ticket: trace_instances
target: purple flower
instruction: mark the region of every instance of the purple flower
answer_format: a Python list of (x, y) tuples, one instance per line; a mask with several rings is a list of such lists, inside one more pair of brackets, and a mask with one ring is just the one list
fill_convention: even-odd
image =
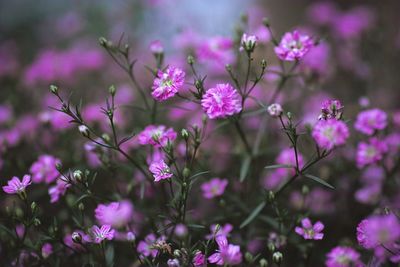
[(102, 225), (100, 229), (97, 225), (94, 225), (89, 231), (89, 235), (92, 243), (93, 242), (98, 244), (100, 243), (104, 240), (106, 239), (111, 240), (114, 238), (115, 230), (110, 228), (112, 227), (109, 225)]
[(154, 181), (157, 182), (161, 180), (168, 179), (172, 177), (173, 175), (168, 165), (162, 160), (160, 161), (156, 161), (151, 163), (149, 169), (155, 179)]
[(32, 175), (32, 179), (34, 183), (38, 183), (43, 182), (50, 183), (54, 181), (59, 175), (59, 173), (56, 168), (56, 165), (61, 163), (61, 161), (53, 156), (49, 155), (41, 155), (36, 162), (34, 162), (30, 168), (30, 172)]
[(192, 264), (196, 267), (200, 267), (204, 266), (206, 262), (206, 258), (204, 254), (200, 251), (197, 251), (194, 257), (193, 256)]
[(24, 175), (22, 179), (22, 183), (18, 177), (14, 177), (6, 183), (9, 185), (3, 186), (3, 191), (8, 194), (19, 194), (24, 193), (27, 186), (31, 184), (31, 176), (29, 175)]
[(379, 109), (372, 109), (364, 111), (363, 111), (358, 114), (357, 119), (354, 125), (355, 129), (362, 133), (370, 136), (373, 135), (376, 130), (382, 130), (386, 128), (387, 124), (387, 114), (383, 111)]
[[(223, 226), (215, 224), (211, 225), (210, 228), (210, 235), (209, 233), (205, 238), (209, 240), (214, 238), (216, 236), (223, 235), (221, 236), (229, 237), (229, 233), (233, 230), (233, 226), (230, 224), (228, 223), (224, 225)], [(217, 228), (218, 225), (218, 230)]]
[(357, 237), (358, 243), (362, 246), (367, 249), (371, 249), (383, 245), (386, 247), (390, 247), (394, 245), (394, 243), (398, 241), (400, 237), (400, 223), (396, 216), (392, 214), (388, 215), (381, 215), (383, 216), (376, 215), (362, 221), (360, 223), (357, 228)]
[(216, 84), (215, 87), (208, 89), (206, 93), (203, 96), (201, 103), (203, 109), (206, 113), (210, 119), (225, 118), (234, 114), (239, 113), (242, 109), (241, 101), (240, 96), (236, 90), (229, 84)]
[(139, 133), (138, 138), (138, 140), (141, 145), (152, 145), (156, 147), (162, 147), (175, 140), (177, 135), (175, 131), (171, 128), (166, 129), (166, 126), (162, 125), (148, 125), (143, 131)]
[(156, 243), (165, 239), (165, 237), (161, 236), (158, 240), (154, 234), (150, 234), (146, 236), (144, 240), (139, 242), (137, 246), (137, 250), (141, 257), (145, 257), (152, 256), (153, 258), (157, 256), (158, 252), (157, 249), (153, 248), (153, 245)]
[(225, 189), (228, 184), (228, 180), (226, 179), (214, 178), (207, 182), (203, 183), (201, 186), (201, 188), (203, 192), (203, 197), (207, 199), (211, 199), (215, 197), (220, 196), (224, 193)]
[(158, 71), (157, 76), (154, 81), (152, 88), (152, 97), (158, 101), (163, 101), (168, 99), (174, 96), (184, 84), (185, 74), (181, 69), (172, 67), (168, 67), (165, 71), (166, 72)]
[(301, 34), (296, 30), (292, 32), (285, 33), (280, 42), (279, 46), (275, 47), (275, 52), (281, 60), (290, 61), (300, 60), (314, 45), (313, 40), (307, 35)]
[(339, 100), (327, 100), (322, 103), (321, 112), (322, 113), (320, 117), (322, 119), (335, 119), (339, 120), (342, 116), (343, 110), (344, 108)]
[(43, 245), (41, 251), (43, 259), (44, 258), (46, 258), (50, 256), (53, 252), (53, 248), (51, 244), (50, 243), (46, 243), (44, 244)]
[(240, 251), (240, 246), (231, 244), (229, 244), (227, 238), (224, 236), (217, 236), (216, 239), (217, 245), (218, 243), (218, 248), (217, 252), (208, 257), (208, 261), (211, 263), (215, 263), (217, 265), (237, 265), (241, 263), (242, 261), (242, 254)]
[(49, 194), (51, 199), (50, 200), (51, 203), (54, 203), (58, 201), (60, 197), (60, 196), (64, 195), (68, 187), (70, 187), (70, 184), (65, 181), (61, 179), (58, 179), (55, 186), (50, 187), (48, 191)]
[(364, 142), (360, 142), (358, 145), (357, 150), (356, 160), (358, 168), (363, 168), (363, 167), (377, 162), (383, 159), (383, 155), (388, 151), (388, 148), (386, 142), (382, 141), (375, 137), (373, 137), (368, 140), (368, 143)]
[(133, 211), (133, 207), (132, 202), (125, 200), (118, 202), (113, 202), (109, 204), (99, 204), (95, 210), (95, 216), (98, 222), (103, 225), (110, 225), (115, 228), (119, 228), (124, 226), (132, 220)]
[(295, 232), (300, 235), (303, 236), (304, 239), (308, 240), (312, 239), (313, 240), (319, 240), (323, 239), (324, 235), (322, 232), (323, 228), (324, 230), (324, 225), (319, 221), (318, 221), (313, 225), (310, 220), (309, 218), (303, 218), (301, 222), (302, 227), (297, 227), (295, 228)]
[(325, 263), (327, 267), (362, 267), (364, 266), (360, 260), (360, 254), (352, 248), (348, 247), (340, 246), (338, 246), (334, 248), (327, 254), (327, 259)]
[(346, 124), (342, 121), (334, 119), (329, 119), (327, 120), (321, 120), (317, 122), (312, 131), (312, 135), (318, 146), (325, 149), (330, 150), (337, 146), (344, 145), (349, 136), (349, 130)]

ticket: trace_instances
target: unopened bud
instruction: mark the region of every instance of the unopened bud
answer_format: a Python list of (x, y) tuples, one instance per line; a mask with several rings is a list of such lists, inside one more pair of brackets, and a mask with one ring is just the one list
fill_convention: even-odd
[(275, 199), (275, 193), (272, 191), (268, 191), (268, 196), (267, 197), (269, 202), (273, 202)]
[(225, 67), (228, 72), (230, 72), (232, 70), (232, 66), (230, 64), (226, 64)]
[(183, 137), (185, 140), (189, 138), (189, 133), (186, 129), (182, 129), (181, 132), (182, 139)]
[(83, 203), (79, 203), (78, 205), (78, 209), (81, 211), (82, 211), (86, 208), (85, 207)]
[(62, 164), (60, 163), (56, 163), (56, 165), (55, 166), (58, 171), (61, 171), (62, 169)]
[(252, 262), (254, 257), (253, 256), (251, 253), (247, 252), (245, 254), (245, 258), (247, 262)]
[(266, 259), (262, 258), (259, 262), (260, 267), (267, 267), (268, 265), (268, 261)]
[(187, 61), (189, 65), (193, 65), (194, 63), (194, 57), (191, 55), (190, 54), (187, 58)]
[(175, 249), (173, 253), (173, 254), (176, 258), (180, 258), (182, 256), (182, 252), (180, 250), (176, 249)]
[(267, 27), (270, 27), (270, 23), (268, 18), (264, 17), (262, 21), (263, 25)]
[(282, 106), (279, 104), (278, 103), (274, 103), (267, 107), (267, 112), (268, 112), (270, 116), (275, 118), (281, 116), (283, 112)]
[(183, 176), (185, 179), (189, 177), (190, 173), (191, 172), (189, 168), (184, 168), (183, 171)]
[(267, 66), (267, 61), (264, 59), (263, 58), (261, 62), (261, 66), (264, 70)]
[(75, 170), (73, 173), (73, 178), (78, 181), (81, 181), (83, 177), (83, 172), (80, 170)]
[(126, 236), (127, 240), (127, 241), (134, 242), (136, 239), (136, 237), (134, 233), (132, 232), (128, 232)]
[(31, 209), (32, 213), (36, 213), (35, 212), (37, 208), (37, 206), (36, 202), (32, 202), (31, 205)]
[(90, 134), (89, 128), (85, 125), (80, 125), (78, 128), (79, 132), (85, 137), (88, 137)]
[(115, 96), (116, 91), (116, 87), (113, 85), (112, 84), (109, 88), (109, 92), (111, 96)]
[(41, 221), (37, 218), (36, 217), (33, 221), (33, 223), (35, 226), (39, 226), (41, 223)]
[(102, 139), (107, 142), (110, 142), (110, 136), (108, 134), (104, 133), (103, 135), (102, 133)]
[(99, 40), (99, 44), (104, 47), (107, 47), (108, 42), (106, 38), (102, 37), (100, 37)]
[(74, 243), (76, 243), (80, 244), (82, 241), (82, 236), (81, 234), (77, 232), (73, 232), (71, 236), (72, 239)]
[(55, 85), (50, 85), (50, 90), (53, 94), (57, 94), (58, 92), (58, 87)]
[(281, 252), (277, 251), (278, 252), (275, 252), (272, 256), (273, 261), (277, 264), (280, 264), (281, 263), (283, 258), (283, 254)]

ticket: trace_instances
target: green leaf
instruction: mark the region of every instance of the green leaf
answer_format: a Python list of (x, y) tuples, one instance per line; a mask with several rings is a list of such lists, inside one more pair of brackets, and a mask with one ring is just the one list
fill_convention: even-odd
[(245, 157), (241, 165), (240, 174), (240, 182), (243, 182), (246, 178), (248, 174), (249, 169), (251, 161), (251, 157), (247, 156), (248, 157)]
[(196, 224), (189, 224), (187, 226), (190, 228), (203, 229), (207, 228), (206, 227), (202, 225)]
[(315, 181), (316, 182), (323, 185), (324, 186), (334, 190), (336, 188), (322, 179), (316, 176), (309, 174), (304, 174), (304, 177), (308, 178)]
[(204, 172), (200, 172), (196, 174), (195, 174), (188, 179), (191, 180), (204, 174), (207, 174), (211, 172), (209, 171), (202, 171)]
[(286, 168), (294, 168), (294, 166), (286, 164), (277, 164), (275, 165), (270, 165), (263, 167), (266, 169), (271, 169)]
[(241, 229), (243, 228), (253, 221), (258, 215), (266, 205), (266, 202), (264, 201), (260, 203), (245, 220), (241, 223), (240, 228)]

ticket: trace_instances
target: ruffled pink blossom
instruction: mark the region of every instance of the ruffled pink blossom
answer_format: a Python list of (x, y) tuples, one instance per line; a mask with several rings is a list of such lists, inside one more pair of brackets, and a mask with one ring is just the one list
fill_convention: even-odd
[(387, 124), (387, 114), (383, 111), (379, 109), (375, 108), (377, 109), (372, 109), (360, 112), (357, 117), (357, 119), (354, 125), (354, 128), (360, 132), (367, 135), (372, 135), (378, 130), (382, 130), (386, 128)]
[(204, 266), (206, 262), (206, 258), (204, 254), (200, 251), (197, 251), (194, 257), (193, 256), (192, 264), (196, 267), (202, 267)]
[(179, 92), (180, 88), (184, 85), (185, 73), (180, 69), (172, 67), (168, 67), (165, 71), (158, 71), (157, 76), (154, 81), (152, 88), (152, 97), (158, 101), (163, 101), (168, 99), (172, 97)]
[(160, 161), (156, 161), (150, 164), (150, 165), (149, 169), (155, 179), (154, 181), (157, 182), (162, 180), (171, 178), (173, 175), (168, 165), (162, 160)]
[(58, 179), (55, 185), (49, 188), (48, 192), (50, 196), (50, 202), (53, 203), (58, 202), (59, 198), (66, 193), (67, 188), (70, 187), (70, 184), (65, 181), (61, 179)]
[(345, 144), (350, 134), (347, 125), (342, 121), (334, 119), (329, 119), (327, 120), (322, 120), (318, 121), (314, 127), (312, 132), (312, 136), (318, 145), (320, 147), (324, 149), (330, 150), (335, 147), (340, 146)]
[(325, 263), (327, 267), (363, 267), (364, 265), (360, 260), (360, 255), (357, 251), (350, 247), (338, 246), (334, 248), (327, 254), (327, 259)]
[(368, 140), (368, 144), (367, 142), (360, 142), (357, 147), (357, 153), (356, 158), (357, 166), (358, 168), (362, 168), (368, 165), (378, 162), (383, 159), (384, 154), (388, 151), (388, 147), (385, 141), (380, 140), (375, 137), (373, 137)]
[(36, 162), (34, 162), (30, 168), (30, 172), (32, 175), (32, 179), (34, 183), (38, 183), (43, 182), (50, 183), (54, 181), (58, 176), (59, 178), (59, 173), (56, 168), (56, 165), (61, 163), (61, 161), (57, 158), (51, 155), (41, 155)]
[(176, 132), (171, 128), (166, 129), (166, 126), (162, 125), (148, 125), (143, 131), (139, 133), (138, 138), (138, 140), (141, 145), (152, 145), (156, 147), (162, 147), (175, 140), (177, 136)]
[(282, 60), (288, 61), (292, 61), (299, 60), (304, 57), (307, 53), (314, 45), (312, 38), (307, 35), (302, 34), (296, 30), (294, 31), (285, 33), (280, 42), (279, 46), (275, 47), (275, 52), (278, 57)]
[(217, 252), (208, 257), (208, 261), (217, 265), (237, 265), (241, 263), (242, 261), (242, 254), (240, 250), (240, 246), (231, 244), (229, 244), (227, 238), (224, 236), (218, 236), (215, 238), (217, 245), (218, 243), (218, 248)]

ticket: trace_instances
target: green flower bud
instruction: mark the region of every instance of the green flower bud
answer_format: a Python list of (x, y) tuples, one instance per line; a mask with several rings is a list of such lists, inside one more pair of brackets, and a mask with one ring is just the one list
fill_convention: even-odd
[(280, 264), (281, 263), (283, 258), (283, 254), (281, 252), (277, 251), (278, 252), (273, 253), (272, 257), (273, 261), (277, 264)]
[(57, 94), (58, 92), (58, 87), (55, 85), (50, 85), (50, 90), (53, 94)]

